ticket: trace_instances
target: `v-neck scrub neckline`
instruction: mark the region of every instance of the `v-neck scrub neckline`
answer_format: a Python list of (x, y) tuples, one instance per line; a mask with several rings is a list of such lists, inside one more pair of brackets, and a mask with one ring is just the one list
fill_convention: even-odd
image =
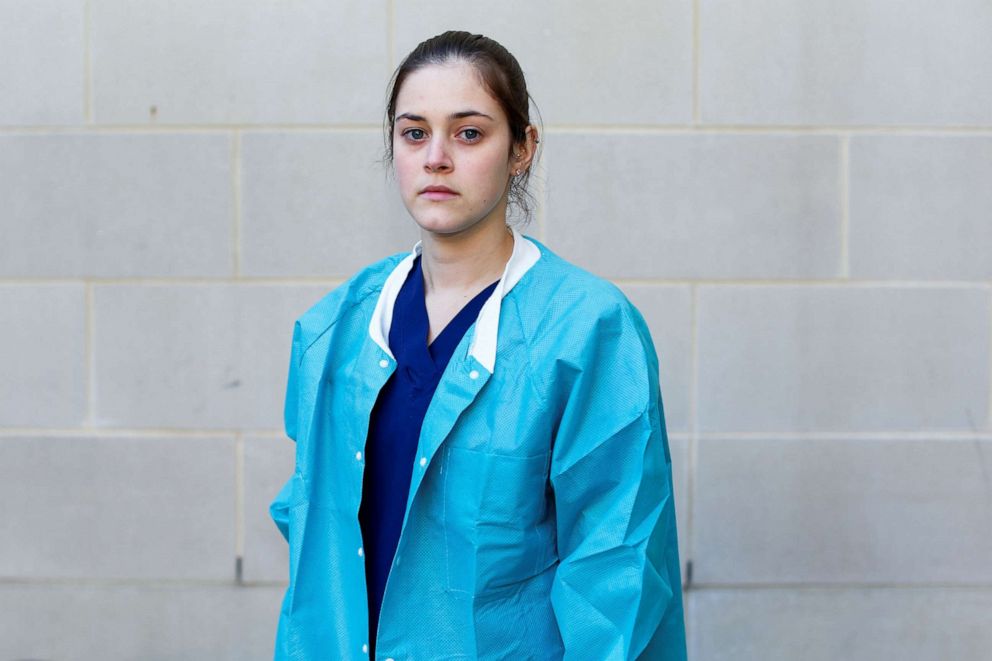
[(421, 258), (418, 254), (396, 298), (388, 338), (389, 347), (396, 359), (396, 368), (380, 392), (372, 411), (364, 455), (365, 464), (359, 520), (362, 532), (369, 605), (370, 641), (370, 658), (374, 653), (374, 645), (385, 586), (399, 540), (421, 428), (428, 407), (451, 357), (467, 331), (476, 320), (482, 307), (493, 293), (500, 280), (495, 281), (466, 303), (431, 343), (427, 344), (429, 327)]
[(430, 344), (426, 344), (429, 333), (429, 318), (426, 307), (426, 295), (422, 267), (422, 256), (418, 256), (397, 299), (389, 343), (400, 364), (399, 354), (403, 354), (412, 369), (423, 375), (443, 372), (454, 350), (468, 328), (474, 321), (482, 306), (492, 293), (499, 281), (493, 282), (462, 307)]

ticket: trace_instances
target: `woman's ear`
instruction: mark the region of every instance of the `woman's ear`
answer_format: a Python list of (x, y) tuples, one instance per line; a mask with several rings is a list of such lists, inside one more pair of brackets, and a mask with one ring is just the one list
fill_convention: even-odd
[(513, 155), (511, 158), (511, 169), (514, 174), (518, 171), (522, 174), (529, 168), (536, 154), (537, 146), (539, 140), (536, 128), (532, 125), (528, 125), (525, 131), (525, 138), (523, 142), (514, 146)]

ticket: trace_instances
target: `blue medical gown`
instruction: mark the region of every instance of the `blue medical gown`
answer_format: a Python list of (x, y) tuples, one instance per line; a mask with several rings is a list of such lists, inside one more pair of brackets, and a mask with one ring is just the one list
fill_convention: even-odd
[[(376, 648), (377, 659), (583, 659), (686, 659), (671, 462), (659, 386), (657, 358), (644, 319), (616, 286), (561, 259), (541, 243), (515, 232), (514, 254), (493, 297), (498, 305), (469, 328), (453, 354), (427, 411), (419, 439), (402, 530), (383, 598)], [(363, 477), (363, 453), (372, 406), (396, 364), (376, 325), (388, 315), (396, 281), (404, 279), (414, 255), (398, 254), (363, 269), (304, 314), (295, 325), (285, 411), (286, 433), (296, 441), (296, 469), (269, 509), (289, 545), (289, 582), (280, 612), (275, 651), (276, 660), (368, 659), (368, 615), (362, 537), (358, 519)]]

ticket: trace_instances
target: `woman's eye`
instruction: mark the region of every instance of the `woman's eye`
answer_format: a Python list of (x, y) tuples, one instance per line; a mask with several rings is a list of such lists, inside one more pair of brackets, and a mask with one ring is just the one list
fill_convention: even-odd
[(424, 130), (419, 128), (411, 128), (404, 132), (404, 135), (409, 138), (416, 141), (422, 140), (426, 135)]
[(467, 128), (462, 131), (462, 134), (465, 139), (469, 141), (474, 141), (478, 140), (482, 136), (479, 130), (472, 128)]

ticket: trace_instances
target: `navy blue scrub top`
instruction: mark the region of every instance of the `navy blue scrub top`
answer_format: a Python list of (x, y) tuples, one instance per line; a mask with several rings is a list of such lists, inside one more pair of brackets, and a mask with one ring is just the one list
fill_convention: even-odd
[(421, 256), (417, 256), (395, 302), (388, 341), (397, 363), (396, 369), (381, 390), (370, 417), (370, 426), (365, 448), (365, 464), (359, 520), (362, 532), (368, 592), (370, 629), (370, 658), (374, 658), (374, 648), (383, 594), (400, 535), (421, 428), (427, 409), (444, 371), (455, 349), (498, 283), (494, 282), (476, 296), (454, 317), (428, 347), (429, 321), (426, 308)]

